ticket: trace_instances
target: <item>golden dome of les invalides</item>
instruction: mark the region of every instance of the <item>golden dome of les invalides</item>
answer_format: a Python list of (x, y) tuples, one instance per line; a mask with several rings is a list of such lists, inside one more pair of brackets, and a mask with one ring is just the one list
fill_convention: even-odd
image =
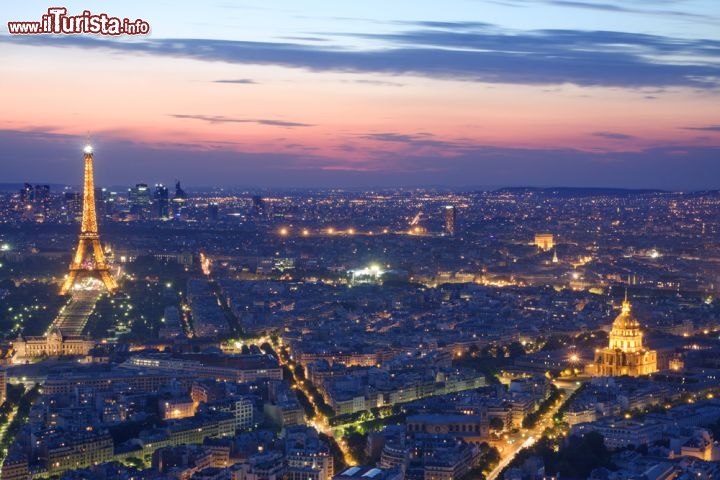
[(635, 376), (646, 375), (657, 371), (657, 352), (643, 347), (643, 333), (640, 328), (640, 323), (632, 314), (631, 304), (626, 296), (621, 308), (621, 312), (614, 321), (609, 336), (609, 344), (607, 348), (597, 350), (595, 356), (595, 364), (589, 369), (592, 374), (599, 376), (620, 376), (624, 375)]

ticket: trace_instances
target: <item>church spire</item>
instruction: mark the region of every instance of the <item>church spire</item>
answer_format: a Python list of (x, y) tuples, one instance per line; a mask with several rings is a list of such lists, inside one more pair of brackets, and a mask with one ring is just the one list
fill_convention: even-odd
[(626, 287), (625, 291), (625, 295), (624, 300), (622, 304), (622, 308), (621, 310), (622, 314), (629, 314), (631, 310), (631, 303), (629, 302), (628, 295), (628, 290)]

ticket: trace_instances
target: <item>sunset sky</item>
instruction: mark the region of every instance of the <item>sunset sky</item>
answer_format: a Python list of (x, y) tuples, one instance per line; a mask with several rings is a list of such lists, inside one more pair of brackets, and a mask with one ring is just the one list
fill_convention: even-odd
[(180, 181), (189, 186), (338, 187), (438, 185), (464, 188), (503, 186), (589, 186), (694, 189), (720, 188), (720, 3), (716, 0), (535, 0), (231, 1), (64, 1), (71, 16), (87, 11), (149, 22), (151, 34), (134, 36), (68, 35), (9, 35), (7, 21), (39, 21), (55, 3), (32, 1), (3, 3), (0, 35), (0, 182), (81, 183), (83, 145), (88, 131), (96, 151), (96, 184), (113, 185)]

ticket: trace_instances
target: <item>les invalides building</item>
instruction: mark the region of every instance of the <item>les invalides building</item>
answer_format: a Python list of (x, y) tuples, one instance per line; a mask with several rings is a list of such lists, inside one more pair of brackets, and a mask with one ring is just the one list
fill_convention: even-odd
[(614, 321), (609, 336), (609, 347), (596, 351), (594, 367), (587, 370), (598, 376), (638, 376), (650, 374), (657, 371), (657, 351), (646, 349), (643, 345), (643, 334), (638, 321), (632, 314), (631, 305), (626, 296), (621, 308), (621, 312)]

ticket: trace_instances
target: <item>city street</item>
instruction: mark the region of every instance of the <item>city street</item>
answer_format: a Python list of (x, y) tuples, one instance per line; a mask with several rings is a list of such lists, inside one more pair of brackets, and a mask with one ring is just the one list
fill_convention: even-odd
[(543, 415), (534, 428), (530, 429), (522, 429), (518, 439), (507, 447), (503, 447), (501, 454), (501, 460), (497, 466), (489, 473), (486, 480), (493, 480), (497, 479), (501, 472), (508, 466), (521, 450), (531, 447), (537, 440), (541, 438), (544, 430), (553, 425), (553, 419), (558, 411), (571, 395), (580, 385), (574, 381), (565, 381), (561, 380), (555, 382), (555, 386), (562, 390), (564, 395), (562, 400), (553, 405), (547, 413)]

